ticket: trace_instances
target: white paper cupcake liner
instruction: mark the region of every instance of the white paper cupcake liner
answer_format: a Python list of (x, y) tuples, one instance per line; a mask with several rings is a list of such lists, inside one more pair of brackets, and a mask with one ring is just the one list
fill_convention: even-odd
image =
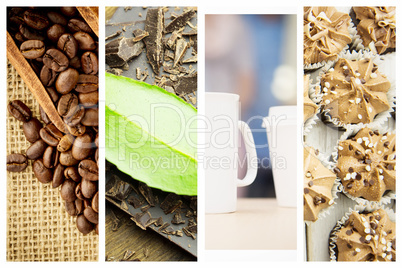
[(310, 132), (313, 127), (320, 119), (318, 115), (321, 113), (321, 104), (322, 96), (320, 86), (320, 82), (312, 83), (313, 79), (310, 79), (309, 88), (309, 96), (312, 101), (318, 105), (318, 109), (316, 114), (315, 114), (304, 122), (303, 129), (303, 133), (304, 137), (308, 133)]
[(349, 218), (353, 211), (361, 212), (365, 211), (368, 212), (372, 212), (378, 209), (383, 209), (388, 215), (391, 221), (395, 222), (396, 218), (396, 215), (394, 211), (390, 208), (379, 205), (377, 204), (372, 205), (374, 206), (367, 206), (357, 205), (353, 208), (349, 208), (349, 211), (339, 220), (338, 221), (333, 229), (330, 234), (329, 243), (330, 262), (331, 261), (337, 261), (336, 250), (337, 234), (342, 227), (343, 227), (345, 223)]
[[(340, 178), (338, 178), (339, 180), (339, 192), (341, 192), (349, 198), (353, 200), (358, 204), (365, 206), (370, 206), (385, 205), (391, 203), (391, 199), (396, 199), (396, 195), (395, 191), (389, 191), (385, 193), (379, 201), (370, 201), (360, 197), (357, 197), (353, 196), (346, 191), (342, 183)], [(344, 141), (351, 137), (355, 135), (358, 131), (351, 129), (349, 129), (341, 136), (337, 144), (334, 148), (334, 152), (332, 154), (332, 158), (335, 163), (337, 163), (338, 157), (338, 151), (339, 143), (340, 141)], [(382, 134), (386, 132), (392, 132), (396, 131), (386, 128), (385, 129), (380, 127), (381, 128), (372, 128), (373, 131), (377, 130)], [(335, 164), (334, 168), (337, 165)]]
[[(352, 53), (348, 52), (341, 54), (339, 58), (344, 58), (350, 60), (358, 60), (364, 58), (371, 58), (375, 64), (377, 64), (380, 72), (386, 75), (391, 84), (389, 91), (387, 93), (387, 97), (390, 108), (386, 111), (377, 114), (372, 123), (347, 124), (340, 122), (337, 118), (333, 118), (328, 114), (329, 110), (322, 109), (322, 111), (326, 121), (331, 124), (337, 127), (347, 129), (345, 130), (352, 129), (357, 130), (361, 129), (365, 127), (373, 128), (377, 128), (380, 126), (391, 117), (391, 112), (393, 112), (396, 105), (395, 101), (396, 93), (396, 88), (395, 73), (392, 74), (390, 71), (395, 69), (395, 64), (390, 69), (384, 62), (385, 56), (374, 55), (370, 52), (364, 51), (355, 52), (357, 51), (352, 51)], [(331, 65), (333, 66), (327, 66), (320, 71), (320, 77), (331, 68), (336, 64)]]
[[(340, 184), (340, 179), (336, 178), (333, 185), (332, 190), (331, 188), (332, 199), (334, 202), (332, 205), (326, 208), (321, 210), (318, 215), (318, 219), (315, 221), (304, 221), (307, 226), (310, 226), (311, 224), (316, 222), (330, 214), (331, 210), (333, 210), (336, 204), (336, 200), (338, 199), (338, 192), (339, 192), (338, 188)], [(335, 167), (333, 162), (331, 162), (320, 154), (316, 155), (316, 156), (320, 161), (323, 165), (323, 166), (332, 171), (333, 171), (334, 166)]]

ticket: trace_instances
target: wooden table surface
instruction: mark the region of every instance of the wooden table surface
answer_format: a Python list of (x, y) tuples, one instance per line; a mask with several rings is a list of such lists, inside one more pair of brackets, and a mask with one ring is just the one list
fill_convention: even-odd
[(277, 207), (276, 199), (272, 198), (238, 198), (237, 212), (226, 214), (207, 214), (205, 218), (205, 242), (207, 250), (216, 250), (220, 249), (229, 250), (246, 250), (250, 249), (257, 250), (295, 250), (297, 237), (297, 217), (296, 208)]
[[(134, 222), (130, 220), (130, 217), (118, 208), (106, 201), (105, 232), (105, 253), (106, 261), (117, 261), (122, 260), (124, 255), (127, 250), (131, 251), (135, 251), (135, 253), (129, 260), (139, 259), (141, 261), (196, 261), (197, 259), (192, 255), (151, 230), (143, 230), (137, 226)], [(119, 220), (118, 228), (114, 228), (116, 216)]]

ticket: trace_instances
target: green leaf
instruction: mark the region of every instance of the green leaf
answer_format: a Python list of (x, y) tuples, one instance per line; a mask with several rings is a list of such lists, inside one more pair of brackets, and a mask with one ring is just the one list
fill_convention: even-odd
[(197, 163), (196, 158), (197, 134), (196, 109), (175, 95), (168, 92), (161, 88), (127, 78), (106, 73), (105, 77), (106, 91), (105, 122), (106, 133), (105, 137), (106, 153), (106, 159), (117, 166), (121, 171), (140, 181), (152, 187), (182, 195), (197, 195)]

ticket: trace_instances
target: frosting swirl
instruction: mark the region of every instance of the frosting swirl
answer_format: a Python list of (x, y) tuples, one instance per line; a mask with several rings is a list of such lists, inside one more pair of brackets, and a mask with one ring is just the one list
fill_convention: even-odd
[(318, 105), (311, 100), (309, 96), (309, 80), (310, 76), (308, 75), (304, 75), (304, 122), (318, 112)]
[(349, 60), (341, 58), (327, 73), (322, 76), (321, 83), (323, 94), (323, 110), (333, 118), (335, 118), (344, 124), (371, 123), (376, 115), (390, 108), (387, 97), (387, 93), (391, 86), (385, 75), (378, 72), (378, 69), (371, 59)]
[(359, 22), (356, 28), (363, 41), (363, 45), (370, 48), (371, 50), (380, 54), (384, 53), (388, 48), (396, 48), (396, 26), (395, 7), (353, 7), (356, 17)]
[(353, 211), (344, 225), (337, 234), (337, 239), (336, 243), (338, 250), (337, 261), (395, 261), (396, 257), (396, 240), (395, 223), (390, 220), (388, 214), (383, 209), (379, 209), (370, 213), (364, 214)]
[(396, 159), (395, 142), (396, 139), (395, 134), (387, 133), (381, 134), (377, 131), (373, 131), (368, 128), (363, 128), (352, 138), (339, 142), (338, 151), (338, 159), (337, 166), (334, 170), (340, 178), (346, 192), (355, 197), (361, 197), (370, 201), (379, 201), (386, 190), (395, 190), (396, 179), (395, 170)]
[(348, 27), (350, 23), (350, 18), (348, 14), (339, 12), (333, 7), (304, 7), (304, 64), (310, 64), (324, 61), (335, 60), (339, 52), (341, 52), (344, 47), (349, 44), (352, 40), (348, 31)]
[(324, 166), (316, 156), (315, 150), (311, 147), (304, 147), (304, 196), (303, 194), (304, 201), (304, 221), (315, 221), (318, 219), (318, 215), (321, 210), (326, 208), (330, 206), (334, 203), (332, 193), (331, 191), (336, 178), (335, 174)]

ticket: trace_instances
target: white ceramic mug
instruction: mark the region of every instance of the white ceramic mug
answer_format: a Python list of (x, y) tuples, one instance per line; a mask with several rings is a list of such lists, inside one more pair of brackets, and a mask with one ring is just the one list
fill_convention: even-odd
[(270, 160), (272, 168), (276, 197), (278, 205), (284, 207), (297, 207), (297, 156), (296, 150), (297, 144), (297, 106), (276, 106), (270, 108), (268, 116), (263, 119), (263, 125), (266, 129), (270, 154)]
[[(239, 120), (240, 106), (239, 95), (226, 93), (206, 93), (205, 104), (206, 108), (205, 111), (207, 122), (210, 128), (206, 131), (206, 142), (204, 162), (206, 187), (205, 190), (206, 208), (205, 206), (206, 213), (227, 213), (236, 211), (237, 195), (237, 187), (250, 185), (254, 180), (257, 173), (258, 161), (253, 137), (249, 126), (244, 122)], [(238, 164), (239, 166), (238, 149), (240, 140), (238, 134), (240, 132), (243, 138), (246, 150), (247, 162), (247, 175), (242, 179), (238, 179)]]

